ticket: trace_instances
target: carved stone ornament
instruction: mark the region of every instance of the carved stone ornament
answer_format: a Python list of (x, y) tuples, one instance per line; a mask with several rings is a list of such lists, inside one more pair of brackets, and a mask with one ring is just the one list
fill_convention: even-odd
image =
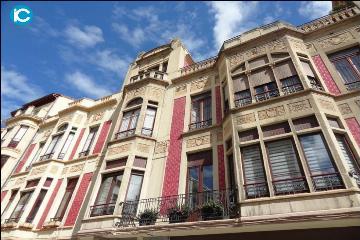
[(207, 144), (210, 144), (211, 142), (211, 135), (204, 135), (206, 136), (202, 136), (193, 138), (187, 140), (186, 144), (187, 148), (191, 148)]
[(245, 124), (248, 123), (255, 122), (255, 115), (254, 113), (250, 113), (250, 114), (243, 115), (236, 117), (236, 121), (237, 125)]
[(303, 100), (287, 104), (288, 106), (289, 111), (292, 112), (298, 112), (307, 110), (312, 108), (312, 107), (309, 100), (307, 99), (305, 100)]
[(128, 152), (130, 149), (131, 143), (127, 143), (129, 144), (126, 144), (118, 146), (112, 147), (108, 149), (108, 155), (110, 156), (118, 154), (124, 152)]
[(319, 40), (318, 43), (321, 48), (325, 48), (332, 47), (335, 45), (338, 45), (344, 43), (349, 40), (353, 38), (351, 34), (349, 32), (345, 32), (347, 33), (344, 33), (334, 36), (328, 38), (323, 40)]
[(167, 149), (169, 142), (168, 140), (164, 140), (166, 141), (157, 142), (156, 145), (155, 150), (155, 154), (165, 153), (167, 150)]
[(352, 113), (352, 111), (350, 107), (347, 103), (342, 104), (338, 105), (340, 111), (342, 115), (348, 114)]
[(323, 99), (319, 99), (318, 101), (320, 105), (323, 109), (326, 109), (331, 111), (335, 111), (335, 107), (334, 107), (333, 103)]
[(259, 120), (262, 120), (271, 118), (281, 116), (285, 114), (285, 109), (283, 105), (275, 107), (274, 107), (263, 110), (258, 112)]
[(191, 84), (191, 91), (195, 91), (204, 89), (210, 86), (210, 80), (208, 76), (203, 76), (205, 77), (202, 77), (198, 80), (193, 81)]

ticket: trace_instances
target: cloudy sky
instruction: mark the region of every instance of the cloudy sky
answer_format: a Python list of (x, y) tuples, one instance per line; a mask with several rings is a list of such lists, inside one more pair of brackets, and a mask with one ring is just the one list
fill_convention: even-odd
[[(85, 97), (96, 98), (119, 91), (128, 65), (140, 51), (145, 51), (167, 42), (171, 39), (177, 37), (183, 41), (196, 61), (216, 55), (223, 41), (252, 28), (278, 20), (283, 20), (295, 25), (299, 25), (321, 16), (328, 14), (331, 9), (331, 2), (166, 2), (21, 2), (10, 1), (1, 3), (1, 120), (9, 117), (9, 112), (34, 99), (53, 92), (60, 93), (75, 98)], [(14, 25), (10, 20), (9, 14), (13, 7), (22, 3), (33, 10), (33, 21), (25, 26)]]

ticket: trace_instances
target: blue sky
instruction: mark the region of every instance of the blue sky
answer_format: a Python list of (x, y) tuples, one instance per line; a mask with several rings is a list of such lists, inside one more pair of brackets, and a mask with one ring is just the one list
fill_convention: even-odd
[[(177, 37), (183, 41), (196, 61), (216, 55), (223, 41), (257, 26), (278, 20), (282, 20), (298, 25), (327, 14), (331, 9), (331, 2), (102, 2), (21, 2), (10, 1), (1, 3), (1, 120), (7, 119), (9, 112), (34, 99), (53, 92), (60, 93), (75, 98), (87, 97), (96, 98), (119, 91), (129, 63), (134, 59), (140, 51), (145, 51), (167, 42), (171, 39)], [(26, 5), (33, 10), (33, 21), (25, 26), (14, 25), (10, 20), (9, 13), (15, 5)]]

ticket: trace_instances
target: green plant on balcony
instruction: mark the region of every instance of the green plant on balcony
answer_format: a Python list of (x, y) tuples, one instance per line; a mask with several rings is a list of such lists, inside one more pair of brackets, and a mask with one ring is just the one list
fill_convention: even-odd
[(153, 209), (145, 209), (141, 214), (140, 212), (139, 219), (139, 224), (140, 226), (149, 225), (154, 225), (158, 217), (159, 212), (157, 210)]
[(172, 223), (185, 222), (189, 215), (190, 210), (188, 206), (186, 205), (177, 205), (177, 206), (170, 208), (167, 210), (167, 214), (169, 219), (169, 222)]
[(211, 220), (222, 219), (223, 215), (223, 206), (219, 203), (214, 201), (210, 201), (205, 203), (204, 203), (201, 208), (201, 211), (202, 219), (206, 221), (207, 220)]

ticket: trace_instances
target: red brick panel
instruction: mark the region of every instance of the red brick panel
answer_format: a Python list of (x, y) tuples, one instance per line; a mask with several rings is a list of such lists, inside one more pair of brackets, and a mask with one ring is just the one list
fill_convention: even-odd
[(2, 201), (5, 197), (7, 193), (7, 190), (3, 191), (1, 193), (1, 203)]
[(218, 168), (219, 186), (219, 190), (223, 190), (226, 189), (225, 174), (224, 150), (224, 146), (223, 145), (219, 145), (217, 146), (218, 158)]
[(74, 225), (86, 194), (91, 178), (93, 174), (94, 173), (90, 172), (83, 175), (82, 179), (77, 192), (75, 196), (75, 198), (70, 209), (66, 220), (64, 226), (72, 226)]
[(69, 159), (70, 160), (72, 160), (74, 157), (76, 153), (78, 147), (84, 134), (85, 130), (85, 128), (82, 128), (80, 133), (74, 146), (70, 156)]
[(337, 95), (341, 94), (341, 93), (333, 78), (328, 70), (320, 56), (321, 55), (315, 55), (314, 57), (313, 55), (313, 60), (324, 81), (328, 89), (332, 94)]
[(15, 171), (15, 173), (19, 173), (25, 164), (32, 152), (36, 144), (31, 144), (26, 151), (22, 159), (19, 163)]
[(111, 124), (111, 120), (104, 122), (103, 126), (102, 127), (101, 131), (96, 144), (93, 151), (93, 154), (100, 153), (102, 149), (108, 134)]
[(218, 86), (215, 88), (216, 102), (216, 123), (219, 124), (220, 124), (222, 120), (222, 116), (221, 101), (221, 93), (220, 86)]
[(42, 215), (38, 223), (37, 228), (37, 229), (41, 229), (44, 223), (49, 212), (51, 207), (53, 207), (53, 203), (60, 187), (62, 183), (63, 179), (58, 179), (57, 183), (50, 198)]
[(353, 136), (358, 146), (360, 147), (360, 125), (358, 121), (357, 121), (355, 117), (351, 117), (353, 118), (349, 118), (345, 119), (346, 122), (349, 129), (350, 129), (351, 133)]
[(177, 195), (178, 191), (179, 180), (180, 164), (181, 160), (182, 142), (181, 135), (183, 132), (184, 123), (185, 107), (186, 98), (182, 97), (174, 100), (174, 105), (172, 119), (170, 135), (169, 152), (166, 163), (164, 181), (163, 185), (162, 196)]

